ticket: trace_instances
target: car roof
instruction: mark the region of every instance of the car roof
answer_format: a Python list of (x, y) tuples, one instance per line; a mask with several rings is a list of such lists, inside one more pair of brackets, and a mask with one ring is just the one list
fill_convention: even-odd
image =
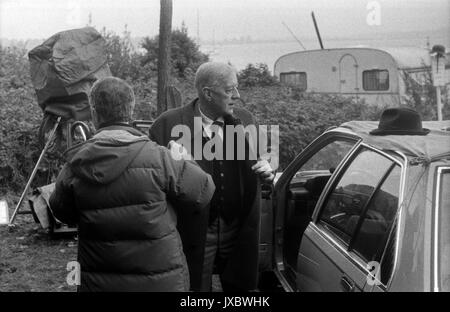
[(370, 131), (378, 128), (378, 121), (353, 121), (347, 122), (338, 127), (329, 131), (338, 131), (352, 134), (361, 138), (364, 143), (379, 149), (387, 151), (398, 151), (410, 157), (424, 157), (428, 159), (437, 158), (450, 155), (450, 119), (443, 121), (426, 121), (422, 123), (423, 128), (431, 129), (427, 135), (387, 135), (381, 136), (371, 135)]

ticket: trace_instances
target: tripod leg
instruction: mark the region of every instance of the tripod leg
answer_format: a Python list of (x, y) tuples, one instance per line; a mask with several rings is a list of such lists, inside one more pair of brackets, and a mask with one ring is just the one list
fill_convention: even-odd
[(60, 118), (59, 116), (50, 134), (45, 146), (44, 147), (34, 168), (28, 181), (22, 194), (9, 222), (9, 226), (12, 226), (16, 216), (25, 197), (33, 179), (38, 169), (41, 162), (44, 157), (47, 150), (55, 134), (61, 120), (61, 116)]

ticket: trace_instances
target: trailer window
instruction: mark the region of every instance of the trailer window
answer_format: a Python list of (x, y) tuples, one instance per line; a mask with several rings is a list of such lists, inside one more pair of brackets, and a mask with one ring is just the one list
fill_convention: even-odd
[(368, 71), (363, 71), (363, 89), (366, 91), (385, 91), (389, 89), (389, 72), (386, 70), (366, 70)]
[(298, 87), (302, 90), (306, 90), (307, 88), (307, 76), (306, 72), (289, 72), (287, 73), (281, 73), (280, 76), (280, 82), (289, 85)]

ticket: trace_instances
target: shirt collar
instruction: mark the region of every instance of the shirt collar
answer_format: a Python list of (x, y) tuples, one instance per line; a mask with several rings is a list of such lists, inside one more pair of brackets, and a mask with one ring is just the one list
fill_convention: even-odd
[[(202, 119), (203, 136), (209, 138), (211, 138), (212, 134), (211, 126), (213, 125), (214, 121), (203, 113), (200, 108), (200, 103), (198, 103), (198, 110)], [(222, 138), (223, 138), (223, 130), (221, 127), (218, 131), (218, 135)], [(220, 122), (224, 123), (224, 118), (222, 117), (220, 117), (215, 120)]]
[[(200, 113), (201, 119), (202, 117), (202, 122), (204, 127), (206, 126), (210, 126), (215, 121), (207, 116), (202, 112), (200, 107), (200, 103), (199, 102), (198, 109)], [(216, 121), (219, 121), (224, 122), (224, 118), (222, 117), (220, 117), (215, 120)]]

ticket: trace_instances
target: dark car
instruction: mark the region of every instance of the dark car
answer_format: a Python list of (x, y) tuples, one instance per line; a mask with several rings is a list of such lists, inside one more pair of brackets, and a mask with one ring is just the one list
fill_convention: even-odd
[(450, 291), (450, 121), (423, 123), (424, 127), (431, 129), (430, 134), (421, 136), (399, 135), (373, 136), (368, 133), (377, 127), (377, 122), (353, 121), (327, 131), (317, 138), (299, 154), (276, 180), (272, 189), (263, 193), (261, 245), (262, 290), (266, 279), (273, 272), (279, 287), (286, 291)]

